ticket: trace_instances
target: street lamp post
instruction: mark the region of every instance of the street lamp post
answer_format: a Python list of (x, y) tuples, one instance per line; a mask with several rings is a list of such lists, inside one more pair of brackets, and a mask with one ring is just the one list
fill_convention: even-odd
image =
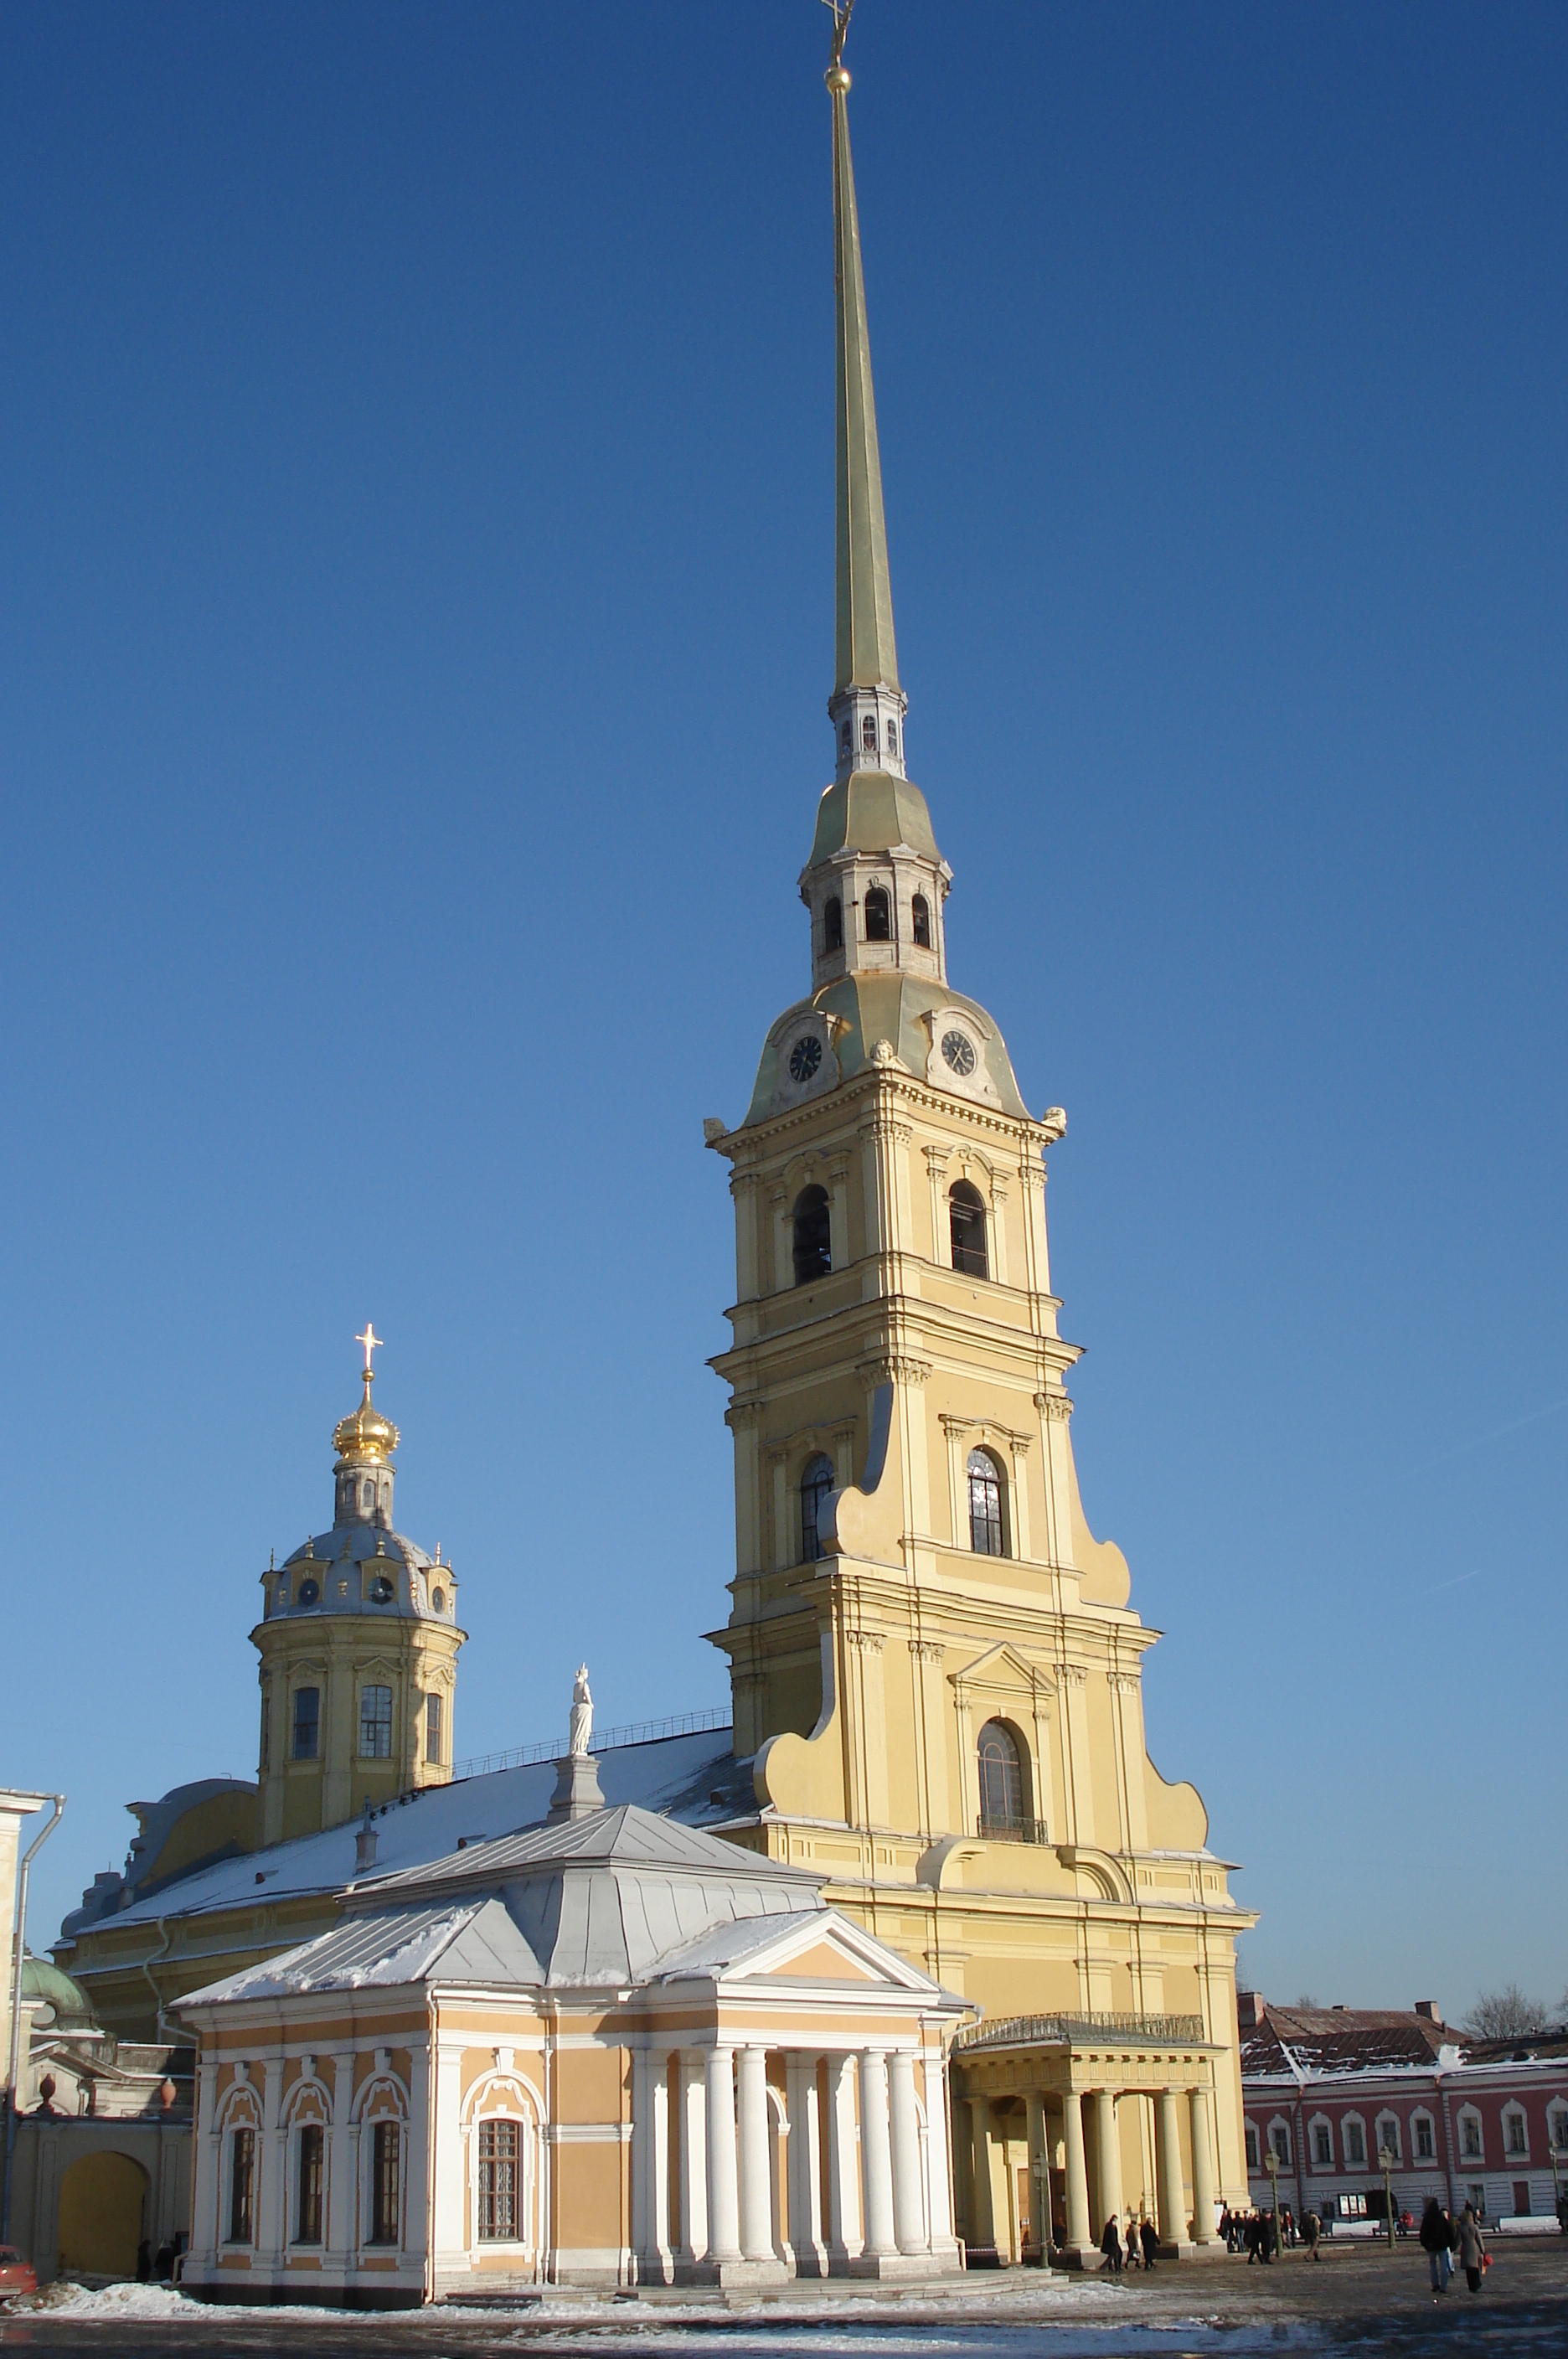
[(1560, 2165), (1564, 2150), (1554, 2141), (1549, 2148), (1552, 2167), (1554, 2212), (1561, 2226), (1563, 2218), (1560, 2174)]
[(1385, 2145), (1379, 2149), (1378, 2159), (1385, 2179), (1386, 2225), (1391, 2254), (1395, 2244), (1395, 2224), (1391, 2189), (1391, 2178), (1394, 2158), (1388, 2147)]
[(1264, 2167), (1271, 2184), (1273, 2213), (1273, 2231), (1277, 2250), (1283, 2251), (1283, 2242), (1280, 2231), (1280, 2218), (1278, 2174), (1279, 2166), (1277, 2155), (1271, 2144), (1266, 2155)]

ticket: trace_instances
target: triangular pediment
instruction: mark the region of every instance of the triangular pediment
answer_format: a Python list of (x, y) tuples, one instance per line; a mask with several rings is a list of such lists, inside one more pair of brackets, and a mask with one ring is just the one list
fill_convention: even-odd
[(1045, 1668), (1032, 1663), (1007, 1642), (998, 1642), (986, 1649), (968, 1664), (948, 1675), (950, 1682), (960, 1693), (970, 1687), (996, 1692), (1017, 1693), (1020, 1688), (1030, 1692), (1051, 1693), (1054, 1684)]
[(907, 1993), (935, 1991), (931, 1979), (851, 1920), (830, 1908), (768, 1938), (765, 1935), (748, 1953), (733, 1958), (718, 1979), (723, 1983), (764, 1981), (780, 1984), (832, 1983), (871, 1991)]

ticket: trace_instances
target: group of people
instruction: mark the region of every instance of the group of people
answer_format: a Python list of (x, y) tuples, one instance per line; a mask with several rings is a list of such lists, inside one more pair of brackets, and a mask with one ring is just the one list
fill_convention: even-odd
[[(1278, 2219), (1271, 2209), (1242, 2211), (1225, 2208), (1218, 2227), (1227, 2250), (1235, 2255), (1245, 2249), (1249, 2262), (1271, 2263), (1283, 2245), (1293, 2248), (1300, 2240), (1291, 2207), (1281, 2204)], [(1321, 2224), (1313, 2213), (1306, 2221), (1307, 2239), (1312, 2258), (1316, 2258)]]
[(1489, 2260), (1480, 2222), (1472, 2203), (1467, 2201), (1455, 2222), (1433, 2196), (1427, 2203), (1420, 2227), (1420, 2243), (1428, 2255), (1430, 2276), (1434, 2301), (1446, 2293), (1455, 2256), (1464, 2270), (1470, 2292), (1479, 2291)]
[(1100, 2248), (1104, 2256), (1102, 2268), (1119, 2275), (1124, 2267), (1152, 2270), (1156, 2265), (1159, 2248), (1159, 2236), (1155, 2223), (1146, 2215), (1140, 2221), (1128, 2217), (1125, 2233), (1125, 2264), (1123, 2238), (1116, 2213), (1108, 2216), (1101, 2239)]

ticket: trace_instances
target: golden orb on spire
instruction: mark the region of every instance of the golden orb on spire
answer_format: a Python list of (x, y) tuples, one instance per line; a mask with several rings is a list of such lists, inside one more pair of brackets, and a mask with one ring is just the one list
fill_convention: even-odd
[(368, 1321), (365, 1332), (354, 1339), (365, 1348), (362, 1401), (354, 1412), (338, 1422), (333, 1431), (333, 1445), (341, 1466), (350, 1464), (387, 1465), (400, 1440), (397, 1428), (374, 1408), (372, 1395), (375, 1374), (370, 1356), (383, 1340), (375, 1336), (373, 1323)]

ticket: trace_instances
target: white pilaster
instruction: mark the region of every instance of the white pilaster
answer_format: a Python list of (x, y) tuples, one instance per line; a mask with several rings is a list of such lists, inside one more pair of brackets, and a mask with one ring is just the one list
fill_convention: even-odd
[[(432, 2133), (432, 2272), (438, 2276), (463, 2268), (468, 2263), (464, 2183), (465, 2161), (461, 2119), (463, 2049), (459, 2043), (437, 2040)], [(352, 2078), (352, 2059), (341, 2060), (343, 2110), (346, 2117)], [(351, 2148), (347, 2158), (351, 2182), (356, 2175)], [(547, 2240), (541, 2224), (541, 2244)]]
[(862, 2170), (866, 2229), (864, 2258), (882, 2257), (897, 2249), (894, 2220), (892, 2168), (889, 2136), (887, 2070), (885, 2052), (875, 2049), (862, 2050), (858, 2059)]
[(1207, 2090), (1200, 2086), (1191, 2091), (1191, 2128), (1193, 2198), (1193, 2239), (1200, 2246), (1214, 2243), (1215, 2235), (1214, 2182), (1209, 2126), (1209, 2102)]
[(708, 2259), (716, 2265), (740, 2260), (737, 2200), (734, 2049), (717, 2046), (707, 2052), (705, 2067), (705, 2107), (708, 2228)]
[(633, 2050), (632, 2190), (633, 2202), (632, 2244), (637, 2258), (639, 2283), (669, 2283), (673, 2272), (669, 2235), (669, 2133), (666, 2059), (648, 2049)]
[(760, 2046), (749, 2045), (738, 2050), (739, 2149), (738, 2228), (742, 2256), (749, 2261), (762, 2261), (773, 2258), (766, 2052)]
[(787, 2058), (787, 2081), (789, 2190), (789, 2238), (794, 2253), (797, 2277), (825, 2277), (828, 2273), (828, 2252), (822, 2234), (822, 2148), (816, 2056), (791, 2051)]
[(1066, 2168), (1067, 2247), (1082, 2255), (1092, 2249), (1093, 2242), (1089, 2205), (1085, 2149), (1081, 2095), (1071, 2090), (1063, 2097)]
[(838, 2054), (828, 2058), (828, 2138), (830, 2262), (838, 2270), (860, 2251), (862, 2243), (858, 2195), (853, 2055)]
[(914, 2084), (914, 2057), (909, 2051), (895, 2051), (887, 2060), (889, 2128), (894, 2229), (898, 2252), (905, 2255), (923, 2254), (928, 2248), (920, 2163), (919, 2124)]
[(683, 2256), (690, 2262), (704, 2257), (708, 2244), (706, 2156), (706, 2114), (703, 2058), (699, 2054), (682, 2054), (679, 2060), (681, 2136), (680, 2242)]

